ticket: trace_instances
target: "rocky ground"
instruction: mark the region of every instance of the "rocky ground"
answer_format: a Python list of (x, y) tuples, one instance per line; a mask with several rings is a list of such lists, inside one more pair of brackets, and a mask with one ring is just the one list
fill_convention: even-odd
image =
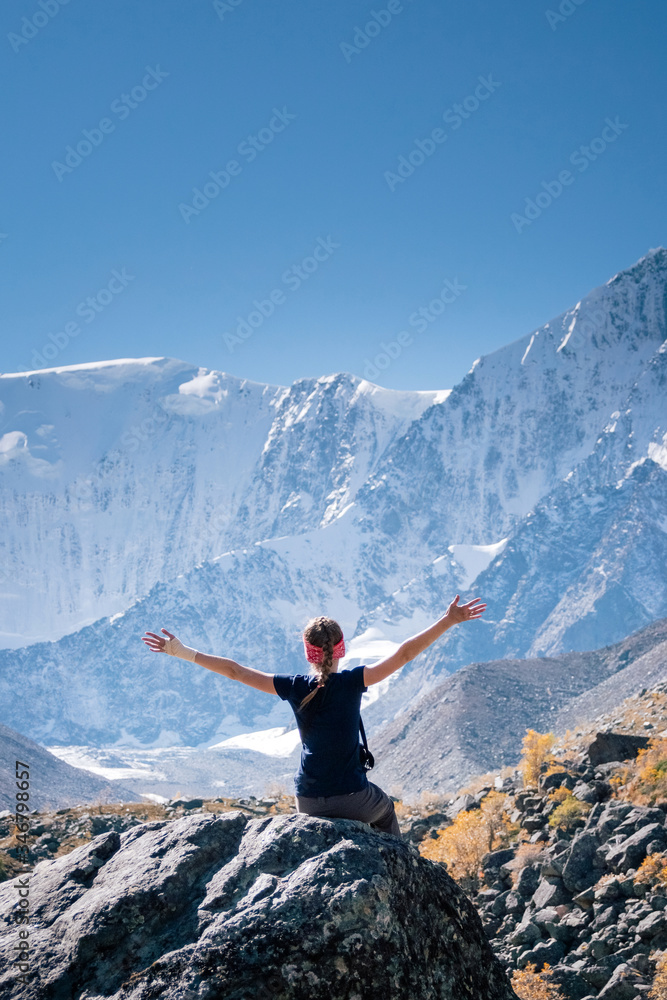
[[(461, 813), (477, 810), (491, 790), (505, 794), (509, 834), (505, 845), (483, 857), (479, 880), (465, 883), (496, 956), (509, 972), (534, 964), (538, 970), (548, 963), (563, 1000), (642, 1000), (650, 991), (658, 957), (667, 950), (667, 795), (650, 801), (630, 792), (637, 765), (629, 757), (649, 736), (666, 736), (667, 684), (631, 697), (618, 708), (563, 736), (552, 749), (553, 764), (544, 767), (535, 786), (525, 786), (519, 769), (483, 776), (454, 798), (424, 798), (419, 807), (395, 803), (404, 840), (421, 850)], [(286, 792), (262, 798), (172, 800), (165, 804), (89, 805), (30, 815), (29, 863), (60, 858), (103, 834), (122, 835), (141, 824), (181, 820), (197, 814), (240, 813), (248, 820), (294, 812), (294, 798)], [(0, 880), (11, 878), (24, 870), (12, 814), (0, 814)], [(554, 824), (553, 817), (563, 796), (578, 804), (564, 823)], [(661, 858), (666, 871), (659, 878)]]
[[(467, 885), (498, 958), (510, 969), (522, 969), (532, 962), (539, 971), (547, 963), (552, 968), (551, 979), (566, 1000), (640, 1000), (650, 991), (658, 957), (667, 950), (667, 793), (648, 803), (646, 795), (633, 795), (631, 781), (638, 767), (630, 760), (608, 760), (631, 754), (653, 734), (665, 735), (667, 685), (631, 697), (619, 708), (562, 739), (552, 750), (559, 763), (544, 768), (536, 786), (524, 787), (519, 772), (485, 776), (487, 782), (449, 801), (438, 815), (412, 817), (406, 836), (423, 844), (463, 811), (477, 810), (492, 789), (506, 793), (508, 818), (515, 834), (507, 847), (488, 853), (482, 860), (482, 878)], [(568, 821), (559, 825), (549, 822), (568, 790), (576, 804)], [(610, 732), (619, 727), (623, 736)]]

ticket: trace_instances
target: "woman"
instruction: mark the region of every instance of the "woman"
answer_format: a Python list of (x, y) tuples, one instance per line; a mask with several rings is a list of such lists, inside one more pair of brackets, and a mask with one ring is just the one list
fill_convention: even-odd
[(380, 682), (416, 657), (453, 625), (480, 617), (486, 607), (478, 598), (460, 606), (458, 593), (444, 616), (428, 628), (403, 642), (394, 653), (370, 667), (364, 665), (338, 672), (338, 664), (345, 655), (344, 634), (336, 621), (325, 617), (311, 619), (302, 633), (306, 658), (314, 667), (315, 675), (270, 674), (241, 665), (233, 660), (202, 653), (183, 644), (165, 629), (161, 630), (167, 638), (148, 632), (141, 638), (151, 650), (175, 655), (289, 702), (294, 712), (302, 742), (301, 762), (295, 778), (297, 812), (324, 817), (363, 820), (380, 831), (401, 836), (392, 800), (379, 787), (368, 780), (360, 759), (359, 726), (361, 695), (371, 685)]

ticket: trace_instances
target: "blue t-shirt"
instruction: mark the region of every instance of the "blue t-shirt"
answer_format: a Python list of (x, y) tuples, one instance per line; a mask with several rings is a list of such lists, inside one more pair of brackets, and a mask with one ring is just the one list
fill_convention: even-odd
[(298, 705), (317, 685), (317, 678), (314, 674), (302, 675), (275, 674), (273, 678), (276, 692), (282, 700), (288, 700), (294, 712), (302, 742), (301, 762), (294, 781), (297, 796), (314, 797), (346, 794), (361, 790), (368, 785), (368, 780), (360, 759), (359, 727), (361, 694), (368, 689), (364, 684), (364, 665), (329, 674), (325, 687), (299, 712)]

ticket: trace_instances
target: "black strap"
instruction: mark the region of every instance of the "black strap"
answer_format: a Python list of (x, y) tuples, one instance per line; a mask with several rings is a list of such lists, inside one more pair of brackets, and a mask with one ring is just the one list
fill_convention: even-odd
[(363, 747), (360, 747), (360, 758), (363, 768), (367, 771), (373, 768), (375, 762), (372, 753), (369, 751), (364, 728), (363, 723), (360, 716), (359, 726), (363, 742)]

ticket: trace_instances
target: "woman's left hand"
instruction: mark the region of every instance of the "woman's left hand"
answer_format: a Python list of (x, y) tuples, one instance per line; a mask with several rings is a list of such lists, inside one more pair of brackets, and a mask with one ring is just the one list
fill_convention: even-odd
[(447, 612), (447, 616), (451, 619), (453, 624), (474, 619), (480, 617), (486, 608), (486, 603), (480, 603), (481, 599), (474, 599), (463, 605), (458, 605), (459, 597), (458, 593), (450, 605)]

